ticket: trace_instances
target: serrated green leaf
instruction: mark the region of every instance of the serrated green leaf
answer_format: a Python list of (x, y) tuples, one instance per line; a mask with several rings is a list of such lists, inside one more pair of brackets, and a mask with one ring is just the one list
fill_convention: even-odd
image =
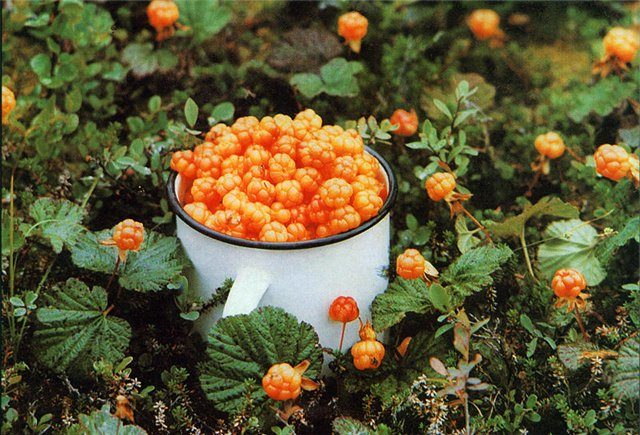
[(291, 85), (297, 88), (300, 93), (305, 97), (310, 99), (318, 95), (324, 91), (324, 84), (321, 79), (317, 74), (307, 73), (299, 73), (291, 77), (290, 82)]
[(523, 230), (528, 220), (535, 217), (550, 216), (565, 218), (577, 218), (579, 215), (579, 211), (571, 205), (564, 202), (557, 198), (548, 196), (540, 199), (535, 205), (527, 204), (521, 214), (511, 217), (500, 223), (490, 221), (486, 223), (488, 228), (496, 238), (518, 237)]
[(265, 402), (267, 397), (262, 388), (258, 386), (249, 393), (246, 390), (246, 381), (252, 381), (259, 385), (263, 376), (273, 364), (285, 362), (294, 366), (307, 358), (311, 363), (304, 376), (313, 379), (319, 375), (322, 365), (322, 351), (318, 342), (318, 337), (312, 326), (297, 319), (280, 308), (265, 307), (258, 309), (247, 315), (239, 315), (223, 318), (210, 330), (207, 350), (208, 360), (201, 370), (200, 377), (201, 385), (207, 397), (219, 411), (234, 413), (240, 410), (247, 394), (251, 395), (254, 405), (259, 405)]
[(380, 425), (377, 429), (372, 429), (360, 421), (350, 417), (339, 417), (333, 420), (332, 427), (334, 435), (377, 435), (392, 434), (384, 425)]
[(102, 287), (94, 287), (92, 291), (81, 281), (71, 278), (60, 287), (56, 287), (51, 297), (52, 302), (48, 307), (38, 308), (36, 316), (41, 325), (33, 335), (39, 350), (37, 354), (40, 361), (51, 370), (58, 372), (65, 372), (72, 376), (84, 376), (90, 372), (93, 362), (102, 359), (115, 363), (123, 358), (131, 336), (131, 328), (127, 322), (111, 315), (104, 315), (107, 305), (107, 293)]
[(577, 370), (582, 365), (589, 361), (583, 357), (583, 353), (587, 351), (591, 351), (595, 349), (593, 345), (585, 343), (572, 343), (568, 344), (560, 345), (557, 347), (558, 357), (563, 364), (570, 370)]
[(333, 96), (356, 96), (359, 92), (357, 81), (354, 75), (362, 70), (362, 65), (357, 62), (350, 62), (343, 58), (339, 57), (332, 60), (321, 68), (320, 75), (324, 84), (324, 92)]
[(538, 251), (539, 268), (547, 279), (551, 279), (557, 270), (563, 268), (572, 268), (582, 272), (589, 286), (598, 285), (606, 276), (606, 272), (595, 255), (595, 249), (599, 240), (597, 230), (590, 225), (578, 219), (558, 221), (549, 225), (543, 234), (544, 239), (550, 239), (539, 246)]
[(575, 122), (580, 122), (589, 115), (592, 111), (603, 117), (610, 113), (624, 101), (638, 92), (637, 85), (630, 81), (622, 81), (620, 77), (612, 74), (606, 78), (598, 81), (593, 86), (585, 87), (581, 90), (574, 92), (572, 96), (572, 104), (573, 108), (568, 113), (569, 117)]
[(491, 245), (472, 249), (463, 254), (450, 265), (440, 276), (441, 283), (446, 284), (453, 288), (454, 292), (452, 295), (454, 304), (460, 302), (460, 299), (480, 290), (493, 283), (493, 279), (491, 275), (493, 273), (510, 258), (513, 253), (509, 247), (505, 245)]
[(56, 253), (60, 253), (64, 245), (71, 248), (85, 227), (81, 226), (85, 211), (81, 207), (65, 199), (57, 200), (50, 198), (40, 198), (30, 206), (29, 214), (36, 222), (33, 228), (38, 230), (40, 235), (49, 241)]
[(410, 312), (422, 314), (432, 310), (433, 306), (429, 298), (428, 289), (425, 283), (421, 280), (408, 280), (401, 278), (397, 278), (394, 282), (390, 284), (386, 291), (375, 298), (371, 309), (374, 329), (380, 332), (398, 323)]
[(176, 0), (179, 10), (179, 22), (189, 28), (193, 33), (193, 43), (200, 44), (214, 36), (232, 19), (232, 12), (230, 8), (222, 4), (217, 0), (200, 0), (196, 1), (190, 0)]
[(190, 127), (194, 126), (197, 120), (199, 110), (198, 106), (192, 98), (188, 98), (185, 104), (184, 108), (184, 112), (186, 120)]
[(636, 216), (627, 221), (623, 229), (614, 235), (606, 239), (601, 243), (599, 245), (597, 252), (597, 256), (602, 264), (606, 265), (612, 259), (613, 255), (617, 249), (625, 245), (629, 240), (634, 239), (637, 241), (640, 236), (640, 217)]
[(148, 433), (139, 426), (131, 424), (125, 425), (123, 421), (110, 413), (110, 405), (106, 404), (99, 410), (94, 410), (90, 415), (82, 414), (79, 415), (79, 423), (73, 425), (66, 431), (66, 435), (110, 435), (114, 434), (123, 435), (144, 435)]
[(640, 343), (636, 337), (632, 337), (625, 342), (620, 349), (617, 360), (611, 363), (612, 379), (612, 383), (611, 387), (614, 393), (621, 399), (637, 402), (640, 397)]

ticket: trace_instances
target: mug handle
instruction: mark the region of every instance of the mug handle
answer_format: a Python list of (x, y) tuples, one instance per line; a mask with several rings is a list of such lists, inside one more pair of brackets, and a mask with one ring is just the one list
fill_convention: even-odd
[(222, 317), (225, 317), (240, 314), (247, 314), (254, 310), (258, 305), (270, 284), (271, 278), (269, 274), (264, 270), (251, 267), (243, 267), (238, 273), (229, 294), (223, 309)]

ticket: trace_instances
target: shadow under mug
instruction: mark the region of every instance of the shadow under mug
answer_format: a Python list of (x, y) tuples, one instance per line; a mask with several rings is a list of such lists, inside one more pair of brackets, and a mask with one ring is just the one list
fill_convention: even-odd
[[(339, 346), (341, 324), (329, 319), (328, 310), (331, 303), (337, 296), (351, 296), (357, 301), (363, 321), (370, 318), (370, 306), (375, 296), (384, 291), (389, 283), (385, 272), (389, 266), (390, 230), (390, 211), (397, 195), (397, 183), (390, 165), (376, 152), (367, 148), (368, 152), (379, 161), (386, 181), (388, 195), (378, 214), (355, 229), (325, 238), (285, 243), (271, 243), (237, 238), (216, 232), (197, 222), (186, 213), (180, 203), (181, 189), (181, 176), (171, 173), (167, 187), (169, 204), (176, 215), (177, 235), (193, 267), (188, 276), (190, 288), (204, 300), (209, 299), (226, 278), (233, 278), (234, 282), (225, 305), (201, 314), (194, 328), (205, 338), (211, 327), (222, 317), (249, 313), (258, 306), (278, 306), (315, 328), (322, 346), (335, 349)], [(347, 325), (343, 347), (347, 349), (358, 340), (358, 322)]]

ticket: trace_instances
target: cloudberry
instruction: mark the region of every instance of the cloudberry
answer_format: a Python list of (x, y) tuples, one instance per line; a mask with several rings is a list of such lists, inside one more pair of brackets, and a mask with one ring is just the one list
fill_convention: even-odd
[(230, 127), (222, 123), (218, 123), (210, 128), (210, 130), (206, 133), (205, 137), (205, 141), (212, 143), (218, 143), (219, 138), (223, 137), (223, 136), (232, 134), (232, 131)]
[(477, 9), (468, 18), (467, 23), (471, 31), (478, 40), (485, 40), (498, 34), (499, 30), (500, 17), (495, 11), (488, 9)]
[(2, 85), (2, 123), (6, 123), (6, 121), (9, 115), (14, 108), (16, 104), (15, 96), (12, 90)]
[(310, 234), (306, 227), (301, 223), (290, 223), (287, 227), (288, 232), (290, 237), (289, 236), (290, 241), (301, 241), (310, 239)]
[(221, 198), (225, 196), (228, 192), (233, 190), (242, 186), (242, 180), (239, 175), (230, 173), (221, 176), (216, 182), (215, 189), (218, 194)]
[(253, 143), (263, 146), (267, 148), (271, 146), (276, 140), (279, 134), (279, 129), (275, 121), (272, 117), (267, 116), (261, 119), (258, 126), (253, 129), (252, 133)]
[(292, 400), (297, 398), (301, 394), (301, 389), (310, 390), (316, 389), (318, 385), (314, 382), (302, 376), (310, 364), (309, 360), (305, 360), (295, 367), (291, 367), (289, 364), (285, 363), (276, 364), (271, 367), (262, 379), (262, 385), (265, 392), (271, 399), (279, 401)]
[(330, 210), (324, 203), (319, 194), (314, 195), (309, 203), (308, 210), (308, 215), (310, 221), (316, 224), (323, 224), (327, 223), (330, 217)]
[(334, 208), (342, 207), (349, 204), (351, 197), (353, 194), (353, 187), (346, 181), (340, 178), (331, 178), (323, 182), (318, 191), (323, 202), (327, 207)]
[(177, 6), (172, 0), (152, 0), (147, 7), (147, 15), (151, 26), (158, 30), (172, 26), (179, 18), (179, 11)]
[(364, 175), (358, 175), (355, 179), (351, 184), (354, 194), (364, 191), (368, 190), (373, 192), (379, 195), (382, 191), (382, 185), (376, 178)]
[(188, 150), (182, 151), (177, 151), (173, 153), (170, 164), (171, 169), (177, 172), (182, 176), (189, 179), (192, 179), (196, 177), (197, 166), (194, 162), (194, 155), (192, 151)]
[(322, 181), (322, 176), (318, 170), (314, 168), (310, 167), (297, 168), (295, 172), (293, 178), (300, 183), (302, 189), (305, 194), (312, 195), (317, 191)]
[(558, 134), (554, 132), (547, 132), (549, 133), (542, 134), (536, 137), (534, 145), (537, 151), (544, 156), (553, 159), (560, 157), (564, 153), (565, 149), (565, 145), (562, 138)]
[(226, 134), (216, 140), (216, 143), (214, 149), (215, 153), (219, 155), (224, 158), (234, 157), (242, 151), (242, 147), (239, 141), (235, 135), (231, 134)]
[(204, 225), (211, 229), (234, 237), (243, 238), (246, 234), (246, 229), (240, 214), (236, 211), (232, 210), (218, 210), (209, 216), (205, 221)]
[(222, 203), (223, 207), (227, 210), (240, 211), (244, 203), (250, 200), (249, 199), (246, 193), (238, 189), (234, 189), (227, 193), (222, 199)]
[(240, 175), (244, 174), (244, 157), (236, 155), (231, 155), (223, 160), (221, 167), (221, 172), (223, 175), (228, 174), (233, 174)]
[(604, 49), (606, 55), (614, 57), (625, 63), (630, 62), (633, 60), (640, 46), (640, 37), (635, 31), (618, 27), (613, 27), (606, 35), (603, 40)]
[(248, 197), (250, 201), (256, 202), (260, 202), (267, 205), (271, 205), (275, 199), (276, 193), (275, 186), (271, 183), (269, 181), (257, 178), (253, 178), (246, 187), (246, 192)]
[(127, 251), (129, 250), (138, 251), (144, 239), (144, 227), (142, 223), (130, 219), (126, 219), (115, 226), (113, 235), (113, 239), (120, 250)]
[(242, 147), (246, 147), (252, 144), (253, 140), (251, 131), (259, 125), (259, 120), (252, 116), (248, 116), (239, 118), (232, 124), (231, 129), (237, 138)]
[(284, 180), (276, 185), (276, 195), (277, 201), (283, 203), (284, 206), (288, 208), (294, 207), (300, 204), (304, 201), (304, 196), (301, 185), (298, 181), (294, 180)]
[(406, 279), (418, 279), (424, 275), (426, 268), (426, 259), (415, 249), (407, 249), (402, 254), (397, 257), (396, 266), (396, 271), (399, 276)]
[(287, 115), (281, 114), (276, 114), (273, 119), (278, 129), (278, 135), (281, 136), (285, 135), (289, 136), (293, 136), (293, 121), (291, 117)]
[(352, 182), (358, 174), (358, 167), (355, 160), (352, 156), (347, 155), (336, 158), (331, 166), (329, 166), (329, 176), (336, 178), (341, 178), (348, 182)]
[(625, 177), (629, 171), (630, 167), (629, 155), (625, 149), (617, 145), (603, 144), (597, 150), (594, 155), (594, 158), (596, 166), (596, 171), (604, 177), (617, 181)]
[(289, 241), (289, 234), (286, 227), (279, 222), (273, 221), (272, 222), (265, 224), (262, 228), (259, 235), (259, 239), (262, 241), (271, 242), (276, 242), (281, 243)]
[(223, 161), (222, 157), (215, 153), (215, 152), (211, 147), (206, 148), (196, 149), (194, 152), (194, 162), (196, 166), (196, 177), (202, 177), (209, 176), (217, 179), (221, 174), (221, 166)]
[(293, 178), (296, 168), (295, 162), (288, 154), (280, 153), (272, 156), (268, 161), (268, 173), (270, 178), (275, 184)]
[[(311, 132), (320, 129), (322, 126), (322, 119), (313, 109), (307, 109), (295, 115), (294, 122), (302, 123), (298, 126), (303, 125), (307, 132)], [(295, 132), (295, 125), (294, 127), (294, 134)]]
[(356, 320), (359, 316), (359, 309), (357, 303), (354, 298), (347, 296), (338, 296), (331, 304), (329, 308), (329, 316), (331, 320), (343, 323), (347, 323)]
[(358, 168), (358, 175), (364, 175), (369, 176), (375, 178), (380, 174), (380, 165), (377, 159), (368, 153), (364, 152), (362, 154), (355, 156), (355, 161)]
[(561, 269), (556, 272), (552, 280), (552, 287), (556, 296), (563, 298), (576, 298), (580, 292), (586, 288), (586, 281), (583, 275), (578, 271), (574, 269)]
[(330, 214), (330, 218), (328, 222), (329, 230), (331, 234), (338, 234), (358, 227), (361, 222), (361, 217), (353, 207), (349, 205), (332, 210)]
[(214, 209), (220, 202), (221, 198), (217, 191), (215, 190), (216, 180), (210, 177), (205, 177), (194, 180), (191, 189), (191, 193), (194, 201), (205, 203), (210, 209)]
[(376, 335), (370, 323), (368, 322), (360, 327), (360, 335), (361, 341), (357, 342), (351, 349), (354, 365), (358, 370), (377, 369), (381, 364), (385, 354), (385, 349), (382, 343), (376, 340)]
[(455, 177), (451, 173), (445, 172), (440, 172), (432, 175), (426, 180), (425, 185), (428, 195), (433, 201), (439, 201), (443, 199), (453, 192), (456, 186)]
[(333, 147), (334, 152), (339, 156), (347, 155), (356, 156), (361, 155), (364, 151), (364, 143), (362, 139), (359, 135), (354, 136), (349, 132), (352, 130), (348, 130), (343, 133), (336, 136), (331, 139), (331, 143)]
[(286, 224), (290, 222), (292, 217), (292, 211), (284, 206), (281, 202), (275, 202), (271, 204), (271, 215), (272, 219), (281, 223)]
[(197, 222), (203, 225), (211, 213), (208, 207), (205, 203), (199, 202), (194, 202), (187, 204), (183, 207), (186, 213)]
[(263, 179), (267, 179), (268, 175), (267, 170), (265, 166), (257, 166), (255, 165), (248, 168), (242, 176), (243, 186), (247, 186), (252, 179), (256, 178)]
[(271, 221), (271, 208), (265, 205), (260, 203), (246, 202), (242, 207), (241, 212), (242, 218), (245, 223), (248, 232), (259, 233), (263, 226)]
[(358, 12), (353, 11), (340, 16), (338, 20), (338, 34), (344, 38), (354, 52), (359, 53), (361, 46), (361, 41), (367, 33), (368, 19)]
[(245, 150), (244, 155), (244, 163), (245, 169), (249, 168), (252, 166), (257, 166), (266, 165), (271, 157), (271, 154), (263, 147), (259, 145), (251, 145)]
[(332, 163), (336, 156), (335, 152), (334, 152), (330, 143), (322, 141), (311, 140), (301, 142), (298, 148), (298, 161), (301, 166), (313, 167), (320, 170), (326, 166)]
[(377, 215), (383, 204), (383, 200), (375, 193), (371, 191), (365, 190), (354, 195), (352, 202), (353, 207), (359, 214), (363, 222), (366, 221)]
[[(290, 211), (290, 218), (292, 223), (300, 223), (306, 227), (310, 225), (311, 221), (308, 214), (309, 206), (305, 204), (301, 204), (288, 210)], [(328, 212), (327, 217), (328, 219)]]
[(272, 155), (280, 154), (286, 154), (295, 160), (297, 155), (297, 146), (299, 141), (294, 137), (290, 135), (285, 135), (279, 137), (276, 142), (272, 145), (271, 150)]
[(395, 125), (399, 125), (397, 129), (392, 132), (399, 136), (405, 136), (405, 137), (414, 135), (417, 131), (418, 127), (418, 118), (416, 113), (413, 109), (409, 112), (402, 109), (395, 110), (390, 119), (390, 122)]

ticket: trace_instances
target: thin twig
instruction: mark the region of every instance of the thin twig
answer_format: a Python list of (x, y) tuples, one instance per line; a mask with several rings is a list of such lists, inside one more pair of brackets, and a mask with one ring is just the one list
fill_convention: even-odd
[(529, 272), (531, 276), (537, 284), (539, 282), (534, 273), (528, 251), (525, 236), (525, 227), (523, 226), (519, 237), (520, 241), (523, 251), (526, 264)]

